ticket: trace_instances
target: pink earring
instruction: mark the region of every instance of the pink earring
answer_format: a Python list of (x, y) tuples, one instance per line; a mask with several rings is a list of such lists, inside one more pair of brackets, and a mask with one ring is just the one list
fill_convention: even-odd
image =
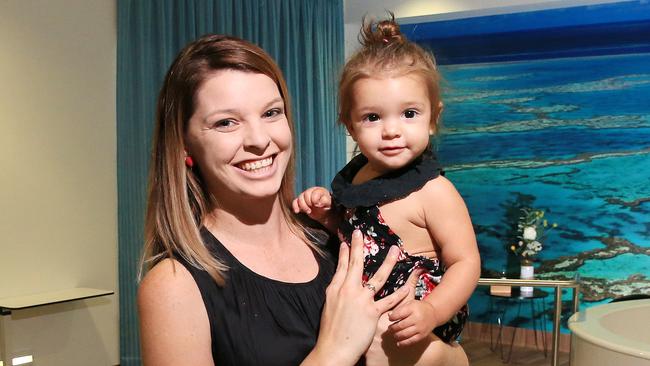
[(194, 164), (193, 160), (192, 159), (188, 154), (186, 157), (185, 155), (185, 163), (188, 168), (192, 168)]

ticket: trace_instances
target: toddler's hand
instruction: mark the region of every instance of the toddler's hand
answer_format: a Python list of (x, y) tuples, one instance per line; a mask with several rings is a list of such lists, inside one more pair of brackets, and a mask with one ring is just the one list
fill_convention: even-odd
[(412, 299), (414, 300), (403, 303), (397, 307), (389, 315), (389, 320), (395, 322), (389, 326), (399, 347), (411, 345), (416, 343), (430, 335), (435, 327), (439, 325), (435, 309), (431, 304), (425, 301)]
[(322, 223), (326, 220), (332, 203), (331, 196), (328, 190), (322, 187), (312, 187), (303, 192), (293, 201), (292, 206), (295, 213), (305, 212), (309, 217)]

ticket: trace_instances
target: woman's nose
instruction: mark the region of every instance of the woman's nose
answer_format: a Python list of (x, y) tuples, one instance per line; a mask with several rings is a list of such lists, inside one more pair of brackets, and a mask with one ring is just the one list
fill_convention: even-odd
[(248, 150), (260, 151), (264, 151), (270, 145), (271, 139), (267, 129), (264, 122), (260, 121), (255, 121), (247, 124), (247, 128), (243, 143), (244, 143), (244, 148)]

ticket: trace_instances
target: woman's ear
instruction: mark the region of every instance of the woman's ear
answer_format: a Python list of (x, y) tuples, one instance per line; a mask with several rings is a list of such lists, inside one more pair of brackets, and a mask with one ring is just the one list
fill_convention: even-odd
[(184, 161), (186, 166), (191, 169), (194, 165), (194, 162), (192, 157), (190, 153), (188, 151), (186, 147), (184, 150)]
[(439, 122), (440, 117), (444, 108), (444, 105), (442, 101), (439, 101), (432, 114), (431, 123), (430, 121), (429, 135), (433, 135), (437, 132), (438, 128)]

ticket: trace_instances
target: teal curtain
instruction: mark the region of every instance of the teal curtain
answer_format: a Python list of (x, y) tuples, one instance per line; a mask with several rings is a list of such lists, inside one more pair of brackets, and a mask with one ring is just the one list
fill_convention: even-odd
[(143, 241), (143, 222), (146, 197), (147, 173), (156, 98), (165, 73), (177, 52), (187, 43), (207, 33), (218, 33), (238, 36), (261, 46), (276, 60), (283, 71), (292, 97), (296, 130), (297, 173), (296, 188), (300, 190), (313, 185), (329, 186), (329, 181), (345, 161), (345, 139), (343, 130), (336, 126), (336, 82), (344, 57), (342, 0), (118, 0), (117, 89), (119, 276), (120, 290), (120, 343), (121, 365), (140, 365), (137, 315), (135, 302), (137, 265)]

